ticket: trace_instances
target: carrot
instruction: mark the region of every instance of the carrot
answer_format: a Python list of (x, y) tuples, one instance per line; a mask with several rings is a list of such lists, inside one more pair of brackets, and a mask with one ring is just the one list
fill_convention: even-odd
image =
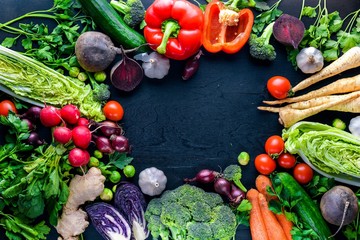
[(281, 213), (282, 214), (275, 214), (277, 219), (281, 226), (288, 240), (292, 240), (291, 229), (292, 231), (293, 223), (286, 218), (285, 214)]
[[(258, 191), (264, 195), (267, 200), (268, 201), (273, 200), (277, 200), (279, 199), (275, 196), (270, 195), (266, 190), (268, 186), (272, 188), (272, 183), (269, 177), (264, 175), (258, 175), (255, 181), (255, 185)], [(292, 230), (293, 223), (287, 219), (283, 212), (279, 214), (275, 214), (275, 215), (283, 230), (288, 240), (292, 240), (291, 232), (291, 228)]]
[(266, 197), (267, 201), (274, 200), (278, 199), (277, 198), (276, 196), (271, 195), (267, 192), (267, 188), (268, 186), (272, 188), (272, 184), (270, 178), (264, 175), (258, 175), (255, 180), (255, 183), (256, 189)]
[[(337, 95), (333, 98), (331, 102), (326, 102), (321, 104), (317, 104), (312, 101), (312, 107), (306, 108), (305, 109), (299, 108), (301, 109), (292, 108), (291, 105), (283, 107), (277, 109), (262, 107), (258, 107), (259, 110), (268, 110), (274, 112), (278, 110), (279, 116), (279, 122), (285, 127), (289, 127), (297, 122), (314, 115), (320, 112), (325, 110), (332, 109), (338, 105), (347, 103), (359, 97), (360, 95), (360, 91), (350, 93), (341, 95)], [(306, 102), (302, 104), (307, 104)]]
[(353, 77), (345, 78), (340, 79), (319, 89), (315, 90), (303, 95), (295, 97), (272, 101), (262, 101), (265, 103), (269, 105), (281, 104), (286, 103), (290, 103), (308, 100), (317, 97), (325, 96), (335, 94), (346, 93), (360, 90), (360, 74)]
[(339, 58), (324, 68), (319, 72), (305, 79), (291, 89), (294, 93), (316, 83), (327, 78), (329, 78), (347, 70), (358, 67), (360, 66), (360, 47), (356, 46), (345, 52), (340, 58)]
[(261, 213), (263, 218), (268, 236), (271, 236), (271, 239), (282, 240), (287, 240), (287, 238), (283, 229), (276, 217), (274, 213), (268, 208), (268, 203), (265, 196), (261, 193), (259, 193), (258, 196)]
[(259, 198), (259, 192), (255, 189), (251, 189), (247, 192), (246, 196), (249, 201), (252, 205), (252, 209), (250, 211), (250, 216), (249, 220), (251, 236), (252, 236), (252, 240), (268, 240), (270, 239), (267, 233), (264, 220), (260, 209)]

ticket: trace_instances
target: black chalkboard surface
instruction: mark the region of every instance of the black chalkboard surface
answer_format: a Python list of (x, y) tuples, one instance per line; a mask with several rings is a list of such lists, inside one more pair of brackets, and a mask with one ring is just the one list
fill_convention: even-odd
[[(185, 177), (192, 177), (201, 169), (205, 168), (220, 169), (237, 162), (237, 156), (242, 151), (247, 151), (253, 160), (256, 155), (263, 152), (263, 146), (267, 137), (274, 134), (281, 134), (282, 128), (278, 121), (278, 114), (263, 112), (256, 110), (263, 100), (271, 98), (266, 89), (266, 82), (271, 76), (280, 75), (289, 78), (294, 85), (305, 78), (304, 74), (294, 69), (288, 61), (285, 48), (274, 41), (277, 53), (277, 59), (269, 64), (252, 59), (249, 54), (249, 48), (246, 44), (241, 51), (232, 55), (222, 53), (210, 54), (205, 51), (200, 61), (200, 69), (192, 79), (184, 82), (181, 78), (181, 73), (185, 62), (172, 61), (169, 74), (163, 80), (157, 80), (145, 78), (139, 87), (129, 94), (124, 94), (112, 88), (112, 98), (117, 100), (124, 106), (125, 114), (122, 123), (133, 148), (131, 155), (134, 159), (133, 163), (138, 173), (145, 168), (154, 166), (164, 171), (168, 178), (167, 189), (172, 189), (182, 184)], [(46, 9), (52, 6), (53, 0), (36, 0), (32, 1), (14, 0), (2, 0), (0, 11), (0, 22), (7, 21), (32, 10)], [(360, 0), (349, 0), (335, 1), (327, 1), (329, 11), (338, 10), (342, 18), (351, 12), (360, 8)], [(354, 115), (334, 112), (324, 112), (308, 119), (330, 124), (335, 117), (339, 117), (346, 121)], [(247, 188), (253, 187), (257, 173), (252, 162), (247, 166), (243, 167), (243, 176), (242, 181)], [(298, 16), (300, 12), (302, 1), (283, 0), (280, 7), (284, 12)], [(236, 239), (251, 239), (248, 227), (239, 226)], [(94, 229), (90, 226), (84, 234), (85, 239), (95, 240), (101, 238)], [(358, 68), (342, 74), (342, 76), (350, 76), (360, 72)], [(57, 239), (57, 234), (54, 229), (48, 239)], [(0, 31), (0, 42), (8, 35)], [(305, 2), (310, 5), (315, 5), (318, 1), (313, 0)], [(143, 0), (146, 7), (151, 4), (151, 0)], [(276, 1), (268, 0), (269, 6)], [(137, 184), (137, 176), (132, 180)]]

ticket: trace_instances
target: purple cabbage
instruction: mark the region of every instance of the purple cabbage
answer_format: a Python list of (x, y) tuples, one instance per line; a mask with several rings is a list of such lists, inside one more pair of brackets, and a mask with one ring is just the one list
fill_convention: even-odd
[(115, 209), (112, 205), (102, 202), (97, 202), (99, 203), (94, 203), (85, 207), (85, 209), (94, 227), (104, 239), (109, 240), (131, 240), (131, 228), (127, 221), (125, 217), (121, 215), (119, 211)]
[(137, 240), (146, 239), (149, 235), (149, 233), (144, 215), (147, 206), (146, 201), (143, 194), (139, 188), (135, 184), (127, 182), (121, 182), (117, 187), (114, 200), (114, 204), (116, 208), (120, 211), (120, 213), (127, 217), (128, 222), (132, 229), (133, 234), (132, 238)]

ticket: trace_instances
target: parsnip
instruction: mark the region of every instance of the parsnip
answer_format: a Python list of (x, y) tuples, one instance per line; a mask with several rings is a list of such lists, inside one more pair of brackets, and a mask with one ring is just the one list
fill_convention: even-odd
[(286, 98), (281, 100), (269, 101), (262, 101), (266, 104), (271, 105), (287, 103), (290, 103), (303, 101), (315, 98), (322, 96), (352, 92), (360, 90), (360, 74), (353, 77), (345, 78), (340, 79), (323, 87), (300, 96), (290, 98)]
[[(360, 91), (356, 91), (348, 94), (338, 95), (332, 96), (331, 101), (322, 101), (325, 99), (316, 99), (319, 101), (311, 100), (311, 102), (306, 102), (298, 103), (295, 107), (293, 104), (283, 107), (278, 108), (272, 107), (258, 107), (259, 110), (264, 110), (274, 112), (279, 112), (279, 122), (285, 127), (289, 127), (299, 121), (325, 110), (332, 110), (341, 109), (340, 106), (343, 105), (349, 108), (353, 108), (353, 104), (349, 103), (353, 100), (357, 100), (360, 96)], [(310, 106), (312, 107), (304, 108), (306, 106)], [(297, 107), (299, 108), (292, 108)]]
[(83, 233), (89, 224), (87, 220), (87, 213), (78, 207), (88, 201), (93, 201), (103, 192), (105, 179), (101, 172), (98, 168), (92, 167), (88, 171), (85, 175), (81, 176), (77, 175), (71, 180), (69, 187), (70, 193), (67, 202), (63, 208), (61, 217), (58, 221), (56, 228), (57, 232), (62, 236), (58, 239), (71, 240), (76, 240), (81, 233)]
[(360, 66), (360, 48), (359, 46), (355, 46), (346, 52), (339, 58), (324, 68), (319, 72), (305, 79), (295, 86), (292, 89), (293, 92), (298, 92), (296, 91), (302, 90), (309, 86), (314, 84), (322, 80), (329, 78), (347, 70), (358, 67)]

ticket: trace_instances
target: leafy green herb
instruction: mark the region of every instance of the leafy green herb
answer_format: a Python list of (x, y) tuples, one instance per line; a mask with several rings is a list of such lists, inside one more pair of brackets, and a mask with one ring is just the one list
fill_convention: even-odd
[(124, 167), (128, 165), (132, 162), (133, 158), (126, 155), (128, 154), (125, 153), (115, 152), (109, 156), (109, 161), (108, 165), (112, 165), (118, 168), (119, 169), (124, 169)]
[(298, 49), (292, 49), (288, 48), (288, 60), (296, 67), (296, 54), (303, 48), (311, 46), (317, 48), (322, 52), (325, 61), (334, 61), (343, 53), (347, 51), (351, 48), (360, 44), (360, 33), (359, 29), (360, 15), (360, 9), (350, 13), (342, 19), (338, 11), (334, 11), (329, 13), (326, 4), (326, 0), (319, 0), (318, 4), (315, 7), (305, 6), (305, 0), (303, 1), (301, 13), (299, 18), (306, 17), (315, 18), (314, 23), (307, 28)]
[(328, 178), (318, 174), (315, 174), (311, 181), (305, 186), (304, 187), (310, 197), (315, 199), (316, 197), (320, 196), (329, 190), (334, 186), (335, 186), (335, 180), (332, 178)]
[(267, 10), (263, 12), (256, 16), (254, 20), (254, 24), (252, 28), (252, 32), (256, 34), (260, 34), (264, 29), (265, 27), (276, 20), (282, 13), (282, 12), (278, 7), (282, 0), (280, 0), (275, 3)]
[[(0, 25), (0, 30), (13, 34), (15, 37), (6, 37), (0, 45), (10, 48), (12, 47), (20, 41), (26, 55), (42, 61), (45, 64), (53, 68), (57, 68), (61, 67), (68, 69), (78, 63), (71, 60), (74, 54), (74, 48), (77, 39), (82, 32), (95, 29), (95, 25), (91, 19), (81, 13), (81, 7), (76, 0), (54, 0), (54, 4), (50, 9), (30, 12), (9, 21)], [(55, 21), (57, 25), (51, 32), (49, 27), (43, 23), (36, 24), (32, 22), (28, 23), (23, 23), (19, 21), (28, 18), (50, 19)], [(18, 27), (14, 27), (13, 24), (19, 22)]]
[(236, 216), (237, 222), (238, 225), (242, 225), (249, 226), (249, 218), (250, 210), (252, 209), (252, 205), (251, 204), (247, 199), (243, 199), (240, 203), (238, 207), (237, 207), (235, 212)]

